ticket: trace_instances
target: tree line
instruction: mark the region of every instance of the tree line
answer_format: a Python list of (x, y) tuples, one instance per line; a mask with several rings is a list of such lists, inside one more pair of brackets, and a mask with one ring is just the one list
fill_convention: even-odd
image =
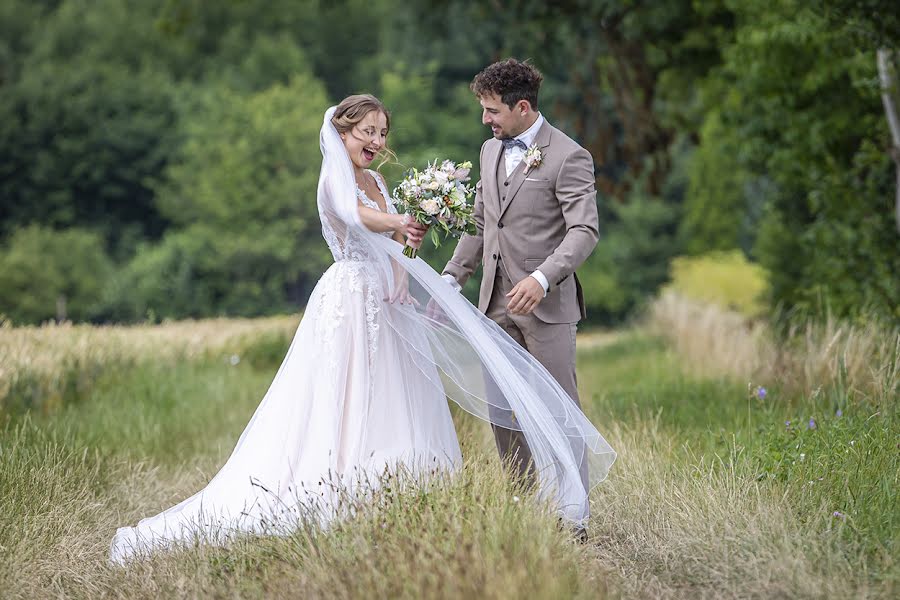
[[(772, 314), (900, 315), (900, 255), (897, 140), (891, 138), (891, 105), (896, 106), (900, 19), (890, 1), (866, 1), (606, 0), (404, 3), (397, 0), (230, 0), (214, 3), (197, 0), (0, 0), (0, 313), (15, 322), (36, 322), (57, 317), (100, 322), (229, 315), (261, 315), (300, 309), (331, 258), (319, 234), (315, 190), (319, 167), (318, 131), (325, 108), (350, 93), (369, 91), (381, 97), (394, 113), (390, 143), (399, 157), (383, 171), (395, 183), (405, 168), (439, 157), (473, 160), (488, 133), (467, 83), (485, 64), (510, 55), (530, 59), (546, 74), (540, 107), (550, 120), (587, 146), (595, 160), (603, 239), (580, 273), (593, 320), (611, 324), (625, 318), (667, 281), (673, 257), (739, 249), (769, 273), (767, 302)], [(450, 246), (422, 252), (437, 267), (447, 261)]]

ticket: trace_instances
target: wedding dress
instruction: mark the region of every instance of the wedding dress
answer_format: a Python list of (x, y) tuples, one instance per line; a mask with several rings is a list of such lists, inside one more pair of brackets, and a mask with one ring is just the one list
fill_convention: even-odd
[[(320, 140), (323, 157), (317, 200), (323, 234), (335, 261), (316, 285), (284, 360), (228, 460), (204, 489), (168, 510), (117, 531), (111, 543), (110, 560), (121, 565), (132, 557), (180, 544), (224, 542), (236, 533), (288, 534), (302, 522), (312, 521), (324, 527), (341, 513), (341, 498), (377, 486), (380, 477), (398, 470), (424, 481), (436, 470), (453, 470), (462, 460), (447, 398), (457, 402), (463, 409), (498, 426), (522, 431), (532, 452), (539, 495), (554, 504), (563, 519), (582, 524), (589, 513), (588, 493), (593, 485), (605, 479), (616, 453), (543, 367), (448, 284), (420, 258), (408, 259), (390, 235), (371, 232), (360, 223), (358, 204), (380, 208), (357, 187), (350, 160), (332, 123), (333, 107), (325, 114)], [(388, 302), (397, 285), (407, 285), (418, 304)], [(424, 309), (431, 300), (441, 307), (441, 319), (427, 317)], [(375, 177), (389, 212), (396, 212), (380, 178)]]

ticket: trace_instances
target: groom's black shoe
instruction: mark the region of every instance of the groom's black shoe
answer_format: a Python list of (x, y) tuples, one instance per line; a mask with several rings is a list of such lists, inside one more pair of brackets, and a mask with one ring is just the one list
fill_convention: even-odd
[(577, 543), (584, 544), (588, 543), (588, 533), (586, 527), (582, 525), (569, 526), (561, 517), (558, 521), (558, 526), (561, 531), (568, 528), (573, 538)]
[(588, 543), (588, 533), (586, 527), (579, 525), (572, 528), (572, 534), (574, 539), (577, 543), (584, 544)]

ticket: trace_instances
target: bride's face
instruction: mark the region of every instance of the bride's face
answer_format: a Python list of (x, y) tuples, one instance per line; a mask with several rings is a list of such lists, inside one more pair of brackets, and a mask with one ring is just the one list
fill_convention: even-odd
[(356, 167), (363, 169), (368, 167), (377, 155), (385, 146), (388, 129), (386, 116), (378, 110), (372, 110), (365, 117), (350, 130), (341, 134), (346, 149), (351, 160)]

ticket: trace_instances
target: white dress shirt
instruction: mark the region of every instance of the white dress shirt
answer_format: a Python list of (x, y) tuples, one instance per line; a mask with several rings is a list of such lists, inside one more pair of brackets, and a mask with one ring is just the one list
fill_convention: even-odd
[[(504, 150), (504, 164), (507, 177), (509, 177), (524, 158), (525, 150), (519, 147), (514, 147)], [(524, 143), (526, 148), (530, 148), (534, 141), (539, 130), (545, 121), (541, 113), (538, 113), (538, 117), (530, 127), (514, 138)], [(549, 282), (544, 274), (539, 270), (535, 270), (529, 275), (537, 280), (544, 290), (544, 296), (545, 298), (549, 290)], [(461, 287), (452, 275), (444, 274), (442, 277), (455, 288), (459, 291)]]
[[(504, 157), (505, 171), (508, 178), (524, 158), (525, 150), (519, 147), (513, 147), (508, 149), (504, 150)], [(534, 141), (538, 131), (545, 121), (542, 115), (538, 112), (538, 117), (534, 123), (526, 130), (514, 138), (524, 143), (526, 148), (530, 148)]]

